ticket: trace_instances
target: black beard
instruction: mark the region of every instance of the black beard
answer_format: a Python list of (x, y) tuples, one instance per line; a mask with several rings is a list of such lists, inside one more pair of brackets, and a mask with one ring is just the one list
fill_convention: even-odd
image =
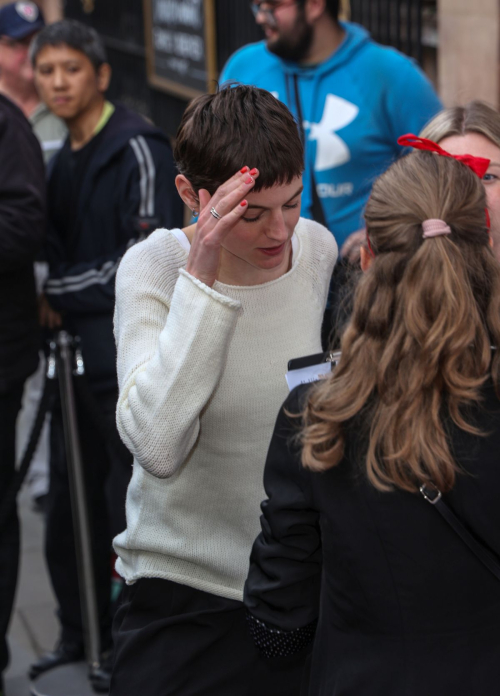
[(295, 62), (300, 62), (306, 58), (312, 45), (314, 32), (313, 27), (307, 24), (305, 19), (298, 17), (296, 27), (296, 35), (292, 38), (279, 38), (275, 41), (271, 43), (267, 43), (268, 50), (282, 59)]

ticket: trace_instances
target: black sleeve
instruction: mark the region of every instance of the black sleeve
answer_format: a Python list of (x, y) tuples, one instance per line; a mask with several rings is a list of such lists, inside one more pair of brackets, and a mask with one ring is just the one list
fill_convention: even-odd
[(114, 304), (114, 288), (116, 272), (121, 258), (127, 249), (127, 244), (123, 244), (110, 253), (89, 261), (72, 263), (68, 262), (59, 236), (50, 226), (46, 248), (46, 253), (49, 266), (49, 277), (44, 287), (44, 291), (52, 308), (59, 312), (66, 311), (75, 313), (102, 312), (109, 312), (113, 310)]
[(122, 188), (124, 194), (121, 206), (121, 225), (131, 238), (139, 235), (143, 238), (156, 229), (164, 227), (170, 229), (183, 226), (184, 206), (175, 186), (177, 171), (170, 145), (168, 140), (146, 135), (140, 135), (131, 139), (125, 160), (122, 165), (122, 177), (126, 183)]
[(28, 122), (22, 122), (22, 113), (16, 114), (14, 110), (0, 103), (0, 149), (2, 166), (0, 172), (0, 271), (11, 271), (28, 263), (34, 261), (37, 252), (41, 246), (45, 235), (45, 172), (41, 150)]
[(49, 233), (48, 255), (51, 275), (45, 286), (47, 297), (52, 307), (58, 311), (81, 312), (108, 312), (113, 310), (115, 299), (114, 293), (116, 272), (122, 257), (129, 247), (142, 240), (156, 229), (164, 226), (170, 228), (182, 226), (183, 205), (175, 186), (175, 167), (170, 147), (167, 142), (156, 138), (139, 135), (131, 139), (120, 161), (119, 189), (116, 193), (120, 218), (115, 221), (118, 227), (117, 235), (121, 242), (112, 252), (89, 261), (70, 264), (66, 262), (65, 255), (56, 233)]
[(244, 598), (252, 634), (258, 646), (267, 657), (287, 656), (299, 651), (312, 639), (318, 614), (321, 571), (321, 542), (318, 512), (315, 508), (310, 487), (309, 473), (303, 469), (300, 460), (300, 450), (296, 437), (301, 420), (287, 414), (300, 412), (306, 388), (298, 387), (290, 396), (280, 410), (270, 445), (264, 473), (264, 483), (268, 499), (262, 503), (261, 532), (254, 544), (250, 560), (250, 568), (245, 587)]

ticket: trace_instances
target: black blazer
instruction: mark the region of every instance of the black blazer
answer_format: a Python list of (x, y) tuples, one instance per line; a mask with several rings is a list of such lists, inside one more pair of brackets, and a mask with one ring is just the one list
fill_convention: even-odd
[[(250, 571), (245, 589), (245, 603), (251, 614), (263, 623), (286, 632), (318, 622), (312, 656), (309, 696), (497, 696), (500, 692), (500, 584), (422, 495), (396, 491), (382, 494), (369, 484), (363, 469), (363, 457), (351, 427), (346, 446), (346, 455), (340, 465), (321, 474), (303, 470), (296, 440), (297, 419), (290, 418), (284, 411), (299, 412), (308, 387), (298, 387), (289, 397), (278, 417), (265, 468), (265, 488), (269, 499), (262, 504), (262, 532), (253, 546)], [(471, 436), (450, 425), (450, 441), (456, 460), (466, 473), (458, 477), (454, 490), (443, 498), (467, 527), (500, 557), (500, 404), (491, 385), (487, 385), (482, 406), (468, 409), (467, 417), (479, 425), (485, 436)]]
[(31, 125), (17, 106), (5, 96), (0, 95), (0, 301), (0, 393), (9, 389), (16, 383), (22, 383), (37, 367), (40, 342), (33, 263), (44, 240), (46, 229), (46, 206), (45, 169), (39, 143), (32, 131)]

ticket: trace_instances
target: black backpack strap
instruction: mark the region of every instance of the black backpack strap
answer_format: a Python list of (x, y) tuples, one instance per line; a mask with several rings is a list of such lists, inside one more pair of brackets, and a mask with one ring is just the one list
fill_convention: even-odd
[[(311, 181), (312, 207), (311, 207), (313, 219), (327, 228), (327, 223), (322, 204), (317, 191), (317, 187), (313, 167), (310, 171)], [(306, 141), (304, 128), (303, 125), (303, 115), (301, 105), (298, 83), (298, 75), (293, 75), (294, 94), (299, 128), (301, 139), (304, 149), (304, 156), (305, 154), (305, 145)]]
[(441, 491), (434, 486), (427, 484), (420, 486), (420, 491), (425, 500), (435, 507), (440, 514), (462, 540), (488, 570), (500, 581), (500, 562), (493, 556), (492, 552), (485, 548), (480, 542), (475, 539), (445, 502), (442, 498)]

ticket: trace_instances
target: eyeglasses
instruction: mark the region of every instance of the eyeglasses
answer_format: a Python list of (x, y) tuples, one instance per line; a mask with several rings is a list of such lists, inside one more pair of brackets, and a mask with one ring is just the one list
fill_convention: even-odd
[[(297, 0), (293, 0), (292, 2), (287, 2), (284, 0), (280, 2), (257, 2), (255, 1), (250, 3), (250, 7), (256, 19), (259, 13), (264, 13), (267, 23), (271, 28), (277, 27), (277, 23), (275, 13), (279, 8), (290, 7), (298, 4)], [(265, 5), (269, 7), (262, 7)]]

